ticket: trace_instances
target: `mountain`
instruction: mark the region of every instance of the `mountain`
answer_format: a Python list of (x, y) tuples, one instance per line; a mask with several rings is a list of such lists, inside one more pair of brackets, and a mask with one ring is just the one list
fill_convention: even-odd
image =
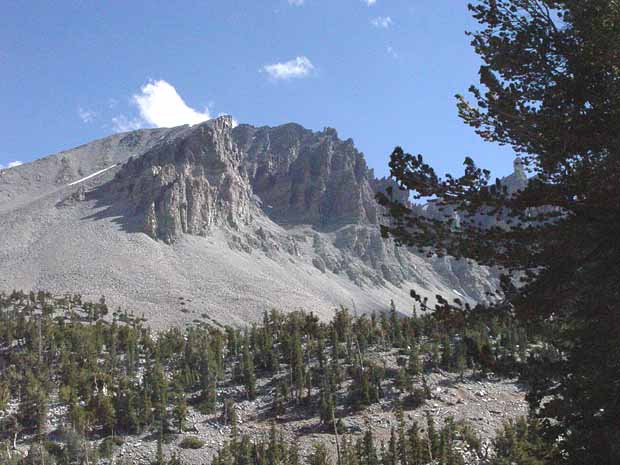
[(496, 272), (448, 257), (430, 259), (380, 238), (379, 223), (386, 220), (373, 195), (393, 183), (389, 179), (377, 179), (351, 140), (342, 141), (334, 129), (313, 132), (293, 123), (273, 127), (233, 126), (231, 117), (221, 117), (198, 125), (164, 129), (145, 129), (112, 136), (0, 172), (0, 289), (44, 289), (57, 294), (79, 292), (92, 299), (104, 295), (109, 305), (145, 314), (154, 325), (182, 324), (196, 319), (220, 323), (239, 324), (259, 319), (263, 311), (275, 307), (284, 310), (303, 308), (326, 318), (341, 304), (360, 312), (384, 310), (392, 299), (402, 312), (412, 309), (411, 289), (432, 300), (437, 293), (471, 302), (484, 302), (498, 285)]

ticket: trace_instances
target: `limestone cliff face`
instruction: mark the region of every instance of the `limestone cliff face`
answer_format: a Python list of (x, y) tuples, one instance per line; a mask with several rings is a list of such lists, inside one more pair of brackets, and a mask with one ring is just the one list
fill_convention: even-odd
[(240, 170), (242, 157), (231, 137), (232, 120), (228, 118), (220, 118), (188, 129), (177, 137), (157, 146), (140, 157), (129, 160), (109, 188), (127, 197), (135, 215), (141, 219), (145, 233), (156, 239), (172, 243), (181, 233), (204, 236), (215, 226), (235, 229), (251, 221), (254, 207), (250, 185)]
[(378, 210), (371, 184), (371, 174), (361, 153), (356, 150), (352, 140), (341, 141), (334, 129), (328, 128), (321, 132), (312, 132), (296, 124), (288, 124), (273, 128), (256, 128), (246, 125), (239, 126), (233, 131), (234, 139), (245, 156), (244, 165), (250, 179), (254, 193), (262, 200), (264, 210), (274, 222), (288, 225), (309, 224), (319, 228), (331, 228), (352, 223), (377, 224)]
[[(144, 129), (112, 136), (0, 173), (0, 287), (4, 289), (46, 289), (59, 294), (81, 292), (93, 299), (105, 294), (111, 305), (145, 312), (151, 321), (176, 324), (199, 313), (222, 323), (243, 324), (260, 318), (264, 310), (305, 308), (327, 318), (340, 305), (354, 305), (359, 311), (381, 311), (394, 299), (400, 311), (411, 309), (410, 288), (431, 300), (439, 293), (449, 300), (459, 297), (471, 303), (489, 301), (488, 293), (498, 288), (497, 272), (448, 257), (430, 258), (381, 238), (379, 224), (387, 220), (373, 195), (396, 185), (388, 179), (376, 179), (351, 140), (340, 140), (333, 128), (315, 133), (293, 123), (274, 128), (245, 126), (233, 127), (231, 119), (224, 117), (196, 125), (164, 129)], [(193, 306), (191, 314), (176, 311), (181, 295)], [(407, 192), (395, 190), (398, 200), (407, 201)]]
[(293, 123), (273, 128), (242, 125), (233, 129), (231, 118), (222, 117), (178, 132), (140, 157), (130, 159), (119, 173), (110, 189), (127, 196), (137, 216), (143, 217), (143, 230), (151, 237), (171, 242), (181, 234), (205, 235), (215, 225), (235, 228), (241, 224), (249, 224), (260, 206), (264, 214), (280, 226), (310, 225), (319, 230), (334, 230), (347, 225), (378, 225), (383, 214), (375, 199), (375, 192), (385, 189), (392, 181), (375, 179), (362, 154), (355, 149), (352, 140), (340, 141), (335, 130), (328, 128), (321, 132), (313, 132)]
[(363, 154), (356, 150), (352, 140), (341, 141), (333, 128), (314, 133), (294, 123), (273, 128), (244, 125), (233, 128), (231, 118), (222, 117), (214, 120), (180, 130), (140, 156), (129, 160), (106, 187), (139, 226), (139, 230), (154, 239), (172, 243), (184, 235), (205, 236), (217, 230), (224, 231), (228, 247), (251, 255), (259, 251), (273, 260), (300, 261), (317, 269), (322, 273), (332, 273), (360, 287), (404, 286), (408, 283), (416, 283), (431, 290), (445, 286), (451, 291), (465, 293), (474, 300), (485, 301), (485, 293), (493, 289), (493, 277), (477, 268), (448, 259), (441, 263), (435, 263), (381, 237), (379, 223), (387, 220), (375, 199), (375, 193), (392, 187), (394, 195), (403, 202), (408, 202), (408, 192), (402, 190), (390, 179), (376, 179), (366, 163)]

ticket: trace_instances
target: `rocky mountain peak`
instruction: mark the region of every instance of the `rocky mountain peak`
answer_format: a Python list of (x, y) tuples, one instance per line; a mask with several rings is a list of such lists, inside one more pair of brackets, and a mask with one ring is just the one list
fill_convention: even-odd
[[(406, 202), (408, 195), (388, 179), (377, 179), (351, 140), (341, 140), (335, 130), (312, 131), (293, 123), (275, 127), (235, 126), (231, 117), (222, 117), (196, 125), (164, 129), (145, 129), (111, 136), (7, 171), (0, 176), (0, 235), (5, 245), (0, 252), (0, 287), (7, 289), (46, 289), (61, 294), (87, 290), (90, 297), (105, 295), (111, 306), (142, 310), (159, 324), (188, 321), (201, 314), (221, 323), (246, 324), (271, 308), (290, 309), (302, 307), (328, 317), (339, 304), (352, 304), (360, 311), (382, 310), (391, 299), (402, 309), (410, 309), (409, 289), (432, 300), (437, 294), (482, 303), (498, 288), (496, 272), (448, 257), (430, 258), (381, 238), (378, 223), (386, 220), (375, 200), (375, 192), (396, 186), (393, 192)], [(189, 305), (179, 313), (179, 296)]]
[(520, 157), (516, 157), (513, 163), (514, 170), (512, 174), (508, 176), (501, 179), (501, 183), (507, 188), (509, 194), (513, 194), (518, 191), (524, 190), (526, 186), (527, 188), (528, 179), (522, 159)]
[(351, 139), (344, 141), (339, 139), (335, 130), (328, 127), (321, 132), (313, 132), (293, 123), (273, 128), (266, 127), (256, 128), (241, 126), (233, 130), (233, 136), (245, 157), (244, 164), (255, 194), (262, 199), (265, 211), (274, 222), (283, 225), (308, 224), (318, 228), (330, 228), (350, 223), (377, 224), (377, 208), (371, 183), (373, 179), (362, 154), (356, 150)]
[(171, 243), (181, 233), (204, 236), (215, 226), (237, 229), (240, 224), (251, 222), (253, 205), (251, 189), (247, 179), (242, 173), (242, 155), (231, 137), (232, 117), (223, 116), (187, 129), (176, 138), (164, 142), (138, 158), (131, 158), (107, 188), (126, 197), (133, 210), (132, 214), (141, 218), (145, 234)]

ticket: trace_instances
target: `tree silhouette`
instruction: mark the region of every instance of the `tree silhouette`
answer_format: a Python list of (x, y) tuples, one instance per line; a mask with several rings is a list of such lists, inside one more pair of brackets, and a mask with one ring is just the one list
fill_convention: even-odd
[[(464, 175), (439, 177), (421, 155), (412, 155), (397, 147), (391, 155), (390, 168), (401, 189), (410, 189), (414, 200), (433, 199), (438, 215), (423, 214), (415, 205), (398, 203), (390, 190), (378, 196), (391, 220), (381, 228), (384, 235), (428, 253), (471, 259), (515, 273), (503, 279), (504, 309), (513, 310), (525, 321), (552, 325), (557, 358), (534, 358), (529, 399), (532, 408), (541, 418), (553, 420), (541, 428), (551, 439), (559, 440), (569, 463), (620, 463), (620, 357), (617, 350), (620, 340), (620, 130), (620, 5), (612, 0), (482, 0), (469, 7), (481, 29), (471, 34), (473, 47), (484, 62), (480, 68), (480, 87), (470, 87), (474, 104), (457, 95), (458, 115), (485, 140), (512, 146), (521, 157), (516, 167), (532, 175), (523, 190), (512, 192), (498, 181), (492, 183), (489, 171), (477, 167), (473, 160), (466, 157)], [(458, 310), (459, 304), (440, 302), (442, 309)]]

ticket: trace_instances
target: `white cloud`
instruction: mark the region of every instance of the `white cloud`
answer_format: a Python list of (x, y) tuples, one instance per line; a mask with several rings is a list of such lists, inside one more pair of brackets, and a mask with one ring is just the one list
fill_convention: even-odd
[(94, 121), (96, 117), (96, 113), (92, 111), (81, 108), (83, 107), (78, 107), (78, 115), (83, 122), (86, 123), (90, 123)]
[(159, 127), (173, 127), (186, 124), (193, 125), (210, 119), (211, 117), (207, 108), (202, 112), (196, 110), (188, 106), (179, 95), (174, 87), (163, 79), (156, 81), (151, 81), (141, 88), (141, 93), (133, 96), (132, 100), (138, 106), (141, 117), (148, 125)]
[(305, 2), (305, 0), (288, 0), (288, 2), (290, 5), (297, 6), (302, 6)]
[(0, 170), (11, 168), (19, 166), (23, 164), (23, 162), (19, 161), (10, 161), (6, 166), (1, 164), (0, 165)]
[(393, 22), (390, 16), (383, 17), (379, 16), (379, 17), (374, 18), (371, 20), (371, 24), (375, 27), (380, 28), (384, 28), (386, 29), (392, 26)]
[[(173, 127), (187, 124), (192, 125), (197, 124), (212, 118), (208, 107), (201, 111), (196, 110), (187, 105), (177, 92), (174, 86), (163, 80), (151, 80), (141, 87), (139, 94), (134, 94), (129, 101), (138, 108), (139, 116), (129, 116), (122, 114), (115, 116), (111, 121), (113, 130), (117, 132), (125, 132), (148, 127)], [(233, 119), (233, 125), (238, 125), (237, 121)]]
[(293, 78), (301, 78), (306, 77), (311, 74), (315, 67), (307, 57), (303, 56), (299, 56), (286, 62), (281, 62), (263, 66), (264, 67), (260, 70), (265, 72), (274, 79), (281, 80), (287, 80)]
[(399, 55), (398, 54), (394, 49), (392, 46), (388, 46), (387, 49), (386, 48), (388, 54), (395, 59), (398, 59)]
[(375, 5), (376, 4), (376, 0), (361, 0), (369, 6)]

